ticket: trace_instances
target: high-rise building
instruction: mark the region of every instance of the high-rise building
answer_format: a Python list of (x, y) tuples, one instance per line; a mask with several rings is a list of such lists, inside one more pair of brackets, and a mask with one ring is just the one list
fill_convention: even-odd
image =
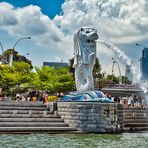
[(144, 47), (144, 49), (142, 51), (141, 66), (141, 68), (142, 78), (144, 80), (148, 80), (148, 48)]
[(133, 81), (133, 72), (132, 74), (131, 67), (128, 65), (126, 65), (125, 75), (132, 83)]
[(43, 62), (43, 66), (47, 66), (57, 68), (62, 68), (68, 66), (68, 63), (58, 62)]

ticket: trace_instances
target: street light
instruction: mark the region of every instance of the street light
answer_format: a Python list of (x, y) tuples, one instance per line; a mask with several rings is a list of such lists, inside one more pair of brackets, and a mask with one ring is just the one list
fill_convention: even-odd
[(137, 46), (141, 46), (145, 48), (147, 47), (143, 44), (136, 43)]
[(22, 40), (27, 39), (31, 39), (31, 37), (22, 37), (24, 38), (19, 38), (21, 39), (17, 40), (12, 49), (14, 49), (17, 44)]
[(15, 42), (15, 43), (10, 54), (9, 61), (9, 66), (12, 66), (13, 60), (13, 53), (14, 49), (18, 43), (22, 40), (27, 39), (31, 39), (31, 37), (25, 37), (21, 38)]
[(4, 65), (5, 61), (4, 50), (2, 43), (0, 41), (0, 44), (2, 52), (2, 62)]
[(4, 50), (3, 46), (0, 40), (1, 51), (2, 49), (2, 55), (4, 51)]
[(116, 61), (113, 57), (112, 60), (113, 60), (112, 73), (113, 76), (113, 69), (115, 64), (117, 64), (117, 65), (119, 72), (119, 84), (122, 84), (122, 79), (120, 67), (118, 61), (117, 63), (117, 59)]

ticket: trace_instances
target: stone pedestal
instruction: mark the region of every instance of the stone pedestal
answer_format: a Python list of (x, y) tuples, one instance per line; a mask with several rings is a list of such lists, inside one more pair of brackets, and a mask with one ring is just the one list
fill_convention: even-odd
[(90, 102), (58, 102), (57, 104), (58, 114), (63, 118), (65, 122), (69, 124), (70, 127), (73, 127), (80, 131), (86, 132), (101, 133), (113, 133), (118, 131), (118, 127), (117, 112), (117, 105), (113, 103), (108, 103)]

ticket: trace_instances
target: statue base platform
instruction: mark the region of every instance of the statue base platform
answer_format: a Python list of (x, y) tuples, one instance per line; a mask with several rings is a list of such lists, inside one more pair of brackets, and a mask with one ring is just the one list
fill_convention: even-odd
[(61, 101), (94, 101), (108, 103), (113, 103), (113, 101), (105, 96), (103, 92), (98, 90), (94, 90), (92, 91), (86, 91), (81, 93), (79, 92), (71, 92), (67, 95), (65, 95), (62, 99), (61, 97)]

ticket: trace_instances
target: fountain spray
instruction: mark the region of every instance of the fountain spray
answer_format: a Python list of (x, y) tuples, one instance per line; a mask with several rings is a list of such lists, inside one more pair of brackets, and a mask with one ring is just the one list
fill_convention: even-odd
[[(103, 40), (97, 40), (98, 42), (103, 44), (109, 48), (116, 52), (117, 55), (120, 59), (121, 57), (123, 61), (130, 67), (131, 71), (133, 74), (133, 75), (137, 75), (135, 74), (138, 73), (135, 66), (133, 65), (132, 60), (124, 53), (125, 52), (119, 49), (119, 48), (108, 42)], [(148, 92), (148, 82), (141, 81), (141, 74), (138, 74), (136, 77), (136, 78), (135, 82), (136, 80), (139, 86), (143, 91), (146, 97), (146, 93)]]

